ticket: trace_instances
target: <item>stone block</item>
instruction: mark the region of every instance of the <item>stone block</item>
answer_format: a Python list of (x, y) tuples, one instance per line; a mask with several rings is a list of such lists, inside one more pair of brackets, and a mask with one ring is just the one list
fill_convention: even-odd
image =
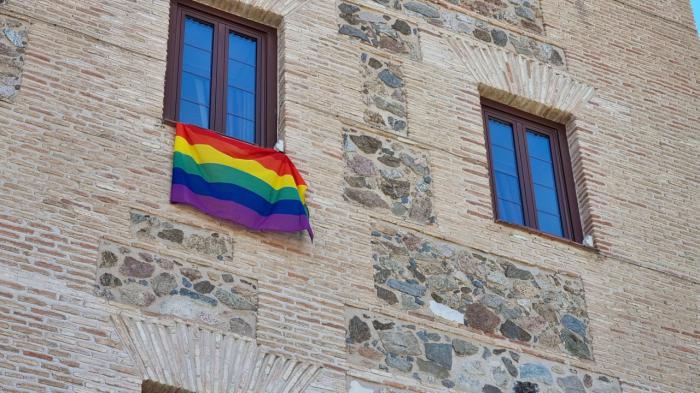
[[(583, 286), (580, 278), (517, 264), (513, 261), (476, 250), (456, 246), (421, 235), (390, 229), (375, 229), (372, 233), (372, 257), (376, 273), (374, 277), (378, 297), (383, 303), (408, 310), (415, 310), (451, 322), (457, 322), (477, 331), (514, 341), (529, 343), (537, 347), (561, 352), (585, 359), (592, 359), (591, 340)], [(404, 302), (393, 301), (401, 297)], [(409, 303), (404, 298), (412, 298)]]
[(97, 294), (111, 301), (127, 304), (149, 312), (172, 316), (205, 324), (221, 330), (254, 337), (258, 302), (257, 285), (255, 281), (224, 272), (217, 268), (196, 265), (184, 260), (161, 255), (145, 250), (103, 240), (99, 250), (99, 259), (97, 263)]

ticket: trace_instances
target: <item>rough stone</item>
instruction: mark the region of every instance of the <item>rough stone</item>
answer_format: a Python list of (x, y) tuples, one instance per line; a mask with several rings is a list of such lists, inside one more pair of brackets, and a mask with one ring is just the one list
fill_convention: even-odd
[(109, 251), (103, 251), (101, 254), (101, 262), (99, 267), (102, 268), (110, 268), (116, 266), (118, 259), (118, 258), (113, 252)]
[(503, 335), (508, 338), (519, 341), (528, 342), (530, 341), (532, 337), (529, 333), (513, 322), (509, 318), (501, 325), (500, 330)]
[(417, 360), (417, 364), (420, 371), (431, 374), (434, 378), (441, 379), (448, 378), (450, 373), (449, 374), (449, 370), (437, 363), (432, 361), (428, 361), (418, 358)]
[(569, 314), (564, 314), (561, 319), (561, 322), (566, 328), (575, 333), (583, 337), (585, 337), (587, 333), (587, 329), (585, 324), (577, 318)]
[(421, 355), (422, 353), (420, 348), (418, 339), (411, 333), (407, 332), (385, 331), (379, 333), (380, 339), (386, 351), (396, 355)]
[(346, 188), (344, 192), (344, 196), (348, 199), (359, 203), (367, 207), (372, 208), (389, 208), (388, 203), (381, 198), (378, 194), (370, 190), (365, 189), (351, 188)]
[(214, 292), (214, 297), (227, 306), (233, 309), (238, 310), (257, 310), (257, 306), (252, 302), (239, 294), (230, 292), (222, 289), (218, 287)]
[(383, 323), (377, 320), (373, 320), (372, 323), (373, 328), (378, 331), (384, 330), (388, 330), (393, 329), (395, 325), (394, 322)]
[(139, 261), (132, 257), (126, 256), (122, 264), (119, 268), (119, 272), (129, 277), (140, 278), (150, 278), (156, 268), (151, 264)]
[(475, 29), (473, 32), (474, 37), (482, 41), (487, 42), (491, 42), (492, 39), (490, 34), (489, 31), (481, 29)]
[(404, 105), (384, 98), (384, 97), (374, 95), (373, 101), (377, 108), (391, 113), (399, 117), (406, 118), (406, 111)]
[(577, 376), (572, 375), (565, 377), (557, 379), (557, 384), (563, 389), (565, 393), (586, 393), (586, 389), (580, 379)]
[(177, 288), (178, 284), (177, 280), (174, 275), (164, 272), (158, 275), (151, 280), (151, 286), (153, 290), (157, 296), (164, 296), (170, 294), (173, 290)]
[(203, 294), (207, 294), (213, 291), (215, 287), (210, 282), (205, 280), (206, 281), (201, 281), (194, 284), (193, 288), (198, 292)]
[(395, 293), (382, 287), (376, 286), (377, 297), (387, 302), (389, 305), (393, 305), (398, 303), (399, 301)]
[(479, 347), (471, 343), (461, 339), (452, 339), (452, 346), (454, 350), (456, 355), (461, 356), (470, 356), (475, 354), (479, 352)]
[(565, 346), (566, 351), (575, 356), (583, 358), (590, 359), (591, 355), (590, 350), (585, 342), (574, 333), (565, 329), (560, 332), (560, 337)]
[(394, 279), (387, 280), (387, 285), (392, 288), (412, 296), (420, 297), (424, 295), (426, 290), (424, 286), (418, 284), (405, 281), (401, 281)]
[(562, 66), (564, 63), (560, 53), (556, 50), (552, 50), (549, 60), (550, 63), (556, 66)]
[(136, 283), (130, 283), (121, 287), (119, 291), (123, 300), (130, 304), (142, 307), (146, 307), (153, 303), (156, 298), (149, 288), (148, 288)]
[(388, 353), (385, 360), (387, 365), (392, 368), (396, 369), (403, 372), (411, 372), (413, 365), (412, 358), (408, 356), (399, 356), (392, 353)]
[(159, 238), (180, 244), (184, 241), (184, 232), (180, 229), (165, 229), (157, 233), (157, 235)]
[(539, 385), (535, 383), (527, 382), (517, 381), (513, 391), (515, 393), (538, 393), (540, 392), (539, 387)]
[(246, 321), (241, 318), (232, 318), (229, 322), (230, 331), (246, 336), (252, 337), (254, 334), (253, 328)]
[(513, 377), (517, 377), (518, 375), (518, 370), (517, 368), (510, 359), (506, 357), (502, 357), (501, 359), (505, 367), (509, 374)]
[(412, 33), (411, 26), (406, 22), (400, 19), (397, 19), (392, 26), (393, 29), (404, 35), (409, 35)]
[(553, 384), (553, 378), (548, 368), (541, 364), (535, 363), (526, 363), (519, 366), (520, 378), (526, 380), (543, 383), (549, 385)]
[(499, 317), (488, 308), (478, 303), (474, 303), (466, 306), (465, 317), (466, 322), (469, 326), (488, 333), (493, 332), (500, 322)]
[(360, 8), (354, 5), (353, 5), (346, 3), (342, 3), (337, 6), (342, 14), (352, 14), (356, 13), (360, 11)]
[(221, 276), (224, 282), (226, 283), (230, 283), (234, 282), (234, 278), (231, 274), (227, 273), (223, 273)]
[(200, 271), (196, 269), (192, 268), (181, 268), (180, 271), (181, 274), (186, 277), (191, 281), (194, 282), (202, 278), (202, 275)]
[[(190, 290), (186, 288), (179, 288), (179, 295), (186, 296), (194, 300), (196, 300), (212, 306), (217, 306), (217, 300), (212, 298)], [(227, 304), (223, 300), (222, 303)]]
[(426, 197), (419, 198), (415, 198), (409, 210), (409, 218), (415, 221), (423, 223), (429, 223), (433, 221), (432, 199)]
[(505, 277), (512, 278), (522, 280), (529, 280), (533, 279), (532, 273), (530, 271), (518, 268), (513, 265), (508, 265), (505, 271)]
[(379, 72), (378, 76), (381, 81), (389, 87), (394, 88), (398, 88), (403, 86), (403, 80), (391, 71), (387, 69), (383, 69), (383, 70)]
[(367, 154), (375, 154), (382, 145), (381, 141), (377, 139), (370, 136), (364, 135), (350, 135), (349, 137), (356, 146), (363, 152)]
[(536, 17), (532, 9), (528, 7), (521, 6), (517, 6), (515, 9), (516, 16), (517, 15), (530, 21), (534, 21)]
[(452, 368), (452, 346), (449, 344), (425, 343), (424, 345), (426, 358), (436, 363), (445, 368), (450, 369)]
[(369, 326), (363, 321), (359, 317), (355, 316), (350, 321), (348, 327), (348, 337), (352, 343), (361, 343), (366, 341), (371, 338), (371, 334)]
[(372, 161), (368, 158), (357, 154), (350, 157), (347, 161), (348, 164), (351, 170), (352, 169), (355, 174), (362, 176), (372, 176), (377, 174), (376, 168)]
[(387, 179), (383, 179), (380, 185), (381, 191), (386, 195), (394, 199), (398, 199), (409, 196), (410, 187), (410, 183), (408, 181)]
[(498, 29), (492, 29), (491, 32), (491, 36), (494, 43), (495, 44), (501, 47), (503, 47), (507, 45), (508, 41), (508, 37), (506, 33), (502, 30)]
[(100, 277), (99, 281), (101, 286), (110, 287), (115, 287), (120, 286), (122, 285), (122, 281), (117, 277), (109, 273), (105, 273), (100, 276)]
[(370, 42), (368, 35), (364, 32), (358, 28), (345, 24), (340, 27), (339, 32), (341, 34), (361, 39), (361, 40), (366, 42)]
[(402, 161), (399, 159), (393, 156), (387, 155), (383, 155), (378, 158), (379, 162), (390, 167), (395, 168), (400, 166)]
[(498, 387), (491, 385), (486, 384), (482, 389), (482, 393), (502, 393), (502, 392)]
[(383, 65), (380, 61), (374, 58), (370, 58), (368, 61), (368, 65), (373, 68), (375, 69), (379, 69), (384, 66)]
[(418, 13), (426, 17), (431, 18), (440, 18), (440, 13), (438, 9), (427, 4), (422, 3), (413, 1), (409, 1), (404, 3), (404, 7), (408, 10)]

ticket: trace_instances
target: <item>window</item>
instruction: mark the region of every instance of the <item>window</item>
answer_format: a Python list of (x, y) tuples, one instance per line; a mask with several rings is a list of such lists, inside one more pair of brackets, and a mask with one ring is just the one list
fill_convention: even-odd
[(488, 150), (494, 213), (497, 220), (534, 229), (547, 234), (580, 242), (582, 241), (582, 233), (574, 189), (571, 165), (568, 153), (564, 126), (525, 113), (488, 100), (482, 99), (483, 114)]
[(276, 31), (272, 28), (249, 21), (185, 0), (173, 1), (169, 42), (164, 115), (167, 120), (194, 124), (254, 144), (270, 147), (276, 142)]

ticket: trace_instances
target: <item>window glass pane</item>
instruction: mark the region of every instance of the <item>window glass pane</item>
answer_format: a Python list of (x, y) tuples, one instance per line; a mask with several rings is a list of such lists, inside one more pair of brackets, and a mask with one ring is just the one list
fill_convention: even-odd
[(229, 40), (227, 103), (227, 110), (226, 135), (255, 144), (256, 116), (256, 101), (257, 43), (255, 39), (230, 32)]
[(186, 17), (185, 21), (183, 50), (182, 54), (183, 60), (181, 82), (179, 121), (197, 125), (204, 128), (209, 128), (212, 66), (213, 40), (214, 26), (190, 17)]
[(558, 236), (563, 236), (563, 232), (556, 185), (554, 181), (554, 172), (550, 142), (549, 137), (532, 131), (528, 130), (527, 135), (528, 153), (535, 197), (535, 201), (538, 224), (541, 231)]
[(516, 162), (516, 155), (514, 147), (513, 127), (508, 123), (489, 118), (488, 124), (490, 144), (494, 174), (498, 218), (505, 221), (521, 225), (524, 225), (524, 218), (519, 179)]

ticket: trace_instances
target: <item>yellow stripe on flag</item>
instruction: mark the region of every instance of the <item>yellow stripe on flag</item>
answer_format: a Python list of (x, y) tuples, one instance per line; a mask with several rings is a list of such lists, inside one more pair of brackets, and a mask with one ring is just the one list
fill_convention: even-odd
[(237, 159), (223, 153), (209, 145), (201, 144), (190, 145), (187, 140), (179, 136), (175, 137), (174, 151), (190, 156), (197, 164), (220, 164), (240, 170), (258, 178), (277, 190), (286, 187), (298, 188), (302, 203), (305, 203), (305, 192), (307, 187), (304, 185), (297, 186), (292, 175), (287, 175), (279, 176), (276, 172), (265, 167), (255, 160)]

